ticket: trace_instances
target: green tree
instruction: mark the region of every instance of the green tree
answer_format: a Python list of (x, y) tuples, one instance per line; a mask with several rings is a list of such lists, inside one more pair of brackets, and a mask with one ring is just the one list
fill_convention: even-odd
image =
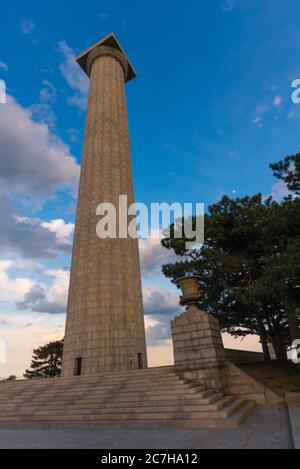
[(270, 167), (274, 172), (274, 176), (279, 179), (285, 182), (289, 190), (295, 192), (298, 196), (300, 193), (300, 152), (297, 154), (285, 157), (284, 160), (278, 162), (270, 165)]
[(11, 375), (5, 380), (8, 381), (16, 381), (17, 377), (15, 375)]
[(59, 340), (40, 347), (34, 350), (33, 353), (32, 362), (30, 368), (24, 373), (24, 377), (28, 379), (38, 378), (57, 377), (61, 375), (62, 364), (63, 346), (63, 340)]
[(6, 382), (9, 381), (14, 381), (18, 378), (14, 375), (10, 375), (9, 377), (4, 379), (0, 379), (0, 381)]
[(299, 307), (300, 301), (300, 287), (299, 283), (300, 275), (300, 237), (296, 237), (295, 239), (290, 239), (285, 250), (275, 258), (272, 263), (267, 266), (260, 280), (263, 289), (266, 285), (267, 289), (272, 286), (271, 294), (278, 298), (286, 312), (292, 341), (300, 339), (300, 311)]
[[(202, 293), (200, 306), (218, 317), (222, 328), (234, 336), (244, 336), (248, 334), (259, 334), (266, 359), (270, 358), (267, 343), (272, 341), (278, 359), (284, 359), (287, 355), (287, 349), (298, 327), (291, 327), (291, 317), (297, 318), (298, 290), (300, 279), (296, 261), (292, 262), (292, 247), (300, 232), (300, 200), (287, 199), (281, 205), (270, 198), (266, 200), (259, 194), (254, 196), (234, 199), (224, 196), (220, 202), (209, 207), (208, 212), (205, 217), (205, 242), (201, 250), (185, 251), (185, 239), (175, 239), (174, 234), (177, 227), (171, 226), (171, 237), (161, 242), (168, 249), (172, 249), (179, 255), (183, 256), (183, 261), (164, 266), (162, 272), (175, 283), (178, 276), (188, 272), (199, 274)], [(277, 265), (276, 278), (281, 287), (274, 290), (274, 270)], [(290, 260), (289, 267), (286, 266), (287, 255)]]
[[(300, 320), (299, 295), (300, 245), (299, 237), (293, 240), (289, 240), (287, 249), (276, 261), (275, 265), (271, 266), (267, 274), (276, 286), (278, 293), (281, 297), (288, 315), (289, 321), (289, 325), (292, 339), (300, 339)], [(269, 165), (274, 172), (274, 176), (281, 180), (286, 184), (288, 189), (294, 194), (289, 196), (290, 199), (299, 199), (300, 191), (300, 151), (294, 155), (284, 157), (285, 160)], [(290, 218), (291, 221), (297, 221), (291, 217)]]

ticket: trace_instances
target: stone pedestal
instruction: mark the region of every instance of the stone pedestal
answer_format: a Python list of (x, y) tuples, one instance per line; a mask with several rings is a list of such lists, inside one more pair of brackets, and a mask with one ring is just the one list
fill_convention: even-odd
[(174, 319), (171, 324), (172, 328), (175, 368), (176, 372), (181, 376), (204, 385), (208, 388), (219, 390), (223, 389), (225, 381), (225, 366), (226, 358), (218, 320), (211, 315), (199, 310), (196, 304), (191, 304), (184, 313)]

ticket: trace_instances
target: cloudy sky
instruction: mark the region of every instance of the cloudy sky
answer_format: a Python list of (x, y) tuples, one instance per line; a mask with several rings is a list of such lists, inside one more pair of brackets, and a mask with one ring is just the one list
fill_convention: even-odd
[[(6, 344), (7, 362), (0, 365), (0, 378), (12, 373), (21, 376), (29, 362), (33, 347), (63, 337), (71, 251), (85, 114), (88, 80), (73, 59), (76, 55), (111, 31), (115, 32), (137, 70), (138, 78), (127, 85), (127, 89), (136, 198), (138, 202), (201, 202), (208, 204), (215, 202), (224, 194), (241, 195), (259, 192), (281, 198), (286, 189), (274, 180), (267, 164), (299, 150), (300, 107), (291, 101), (291, 82), (300, 77), (299, 6), (297, 0), (240, 0), (142, 1), (101, 0), (46, 2), (13, 0), (2, 6), (0, 38), (0, 78), (6, 82), (7, 102), (0, 106), (0, 340)], [(169, 320), (179, 312), (178, 293), (161, 274), (161, 265), (171, 259), (156, 240), (141, 241), (141, 258), (149, 356), (151, 365), (172, 363)], [(225, 336), (226, 346), (259, 349), (255, 338), (235, 343)]]

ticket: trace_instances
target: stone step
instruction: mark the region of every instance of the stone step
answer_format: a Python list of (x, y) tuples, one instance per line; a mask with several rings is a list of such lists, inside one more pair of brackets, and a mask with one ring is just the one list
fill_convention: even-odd
[(45, 430), (56, 429), (54, 430), (63, 429), (133, 429), (135, 430), (144, 429), (222, 429), (237, 428), (247, 417), (244, 419), (240, 419), (235, 416), (233, 416), (228, 419), (216, 419), (184, 420), (168, 420), (164, 421), (160, 420), (140, 421), (135, 420), (111, 421), (83, 421), (47, 422), (42, 421), (36, 422), (27, 421), (19, 422), (15, 422), (8, 421), (2, 423), (0, 420), (0, 428), (8, 430), (13, 429), (34, 429)]
[(199, 418), (197, 414), (193, 414), (193, 417), (188, 419), (182, 416), (185, 414), (170, 414), (173, 416), (167, 419), (165, 413), (162, 420), (161, 413), (156, 420), (153, 413), (150, 418), (146, 419), (147, 414), (141, 414), (138, 419), (134, 415), (130, 418), (112, 419), (110, 415), (107, 420), (103, 419), (103, 414), (100, 419), (93, 418), (81, 419), (71, 418), (68, 420), (53, 418), (47, 418), (46, 420), (42, 417), (37, 417), (30, 421), (21, 419), (18, 417), (10, 417), (1, 419), (0, 424), (0, 428), (133, 428), (137, 429), (142, 428), (226, 428), (235, 428), (245, 421), (245, 420), (255, 408), (255, 402), (244, 402), (239, 408), (237, 412), (224, 419), (220, 414), (214, 417), (210, 413), (210, 417), (204, 418), (204, 412)]
[(91, 381), (99, 379), (128, 378), (132, 379), (135, 378), (151, 377), (168, 376), (177, 376), (174, 370), (174, 367), (158, 367), (139, 370), (128, 370), (116, 372), (110, 372), (102, 373), (97, 375), (89, 376), (81, 376), (77, 377), (65, 378), (62, 377), (58, 380), (63, 380), (69, 384), (73, 384), (74, 382), (78, 382), (81, 380), (85, 381), (89, 380)]
[[(155, 411), (159, 411), (163, 410), (168, 411), (178, 411), (176, 410), (186, 411), (219, 410), (234, 401), (233, 396), (226, 396), (210, 404), (208, 403), (203, 403), (203, 399), (195, 400), (191, 401), (187, 400), (170, 400), (162, 402), (160, 401), (141, 401), (140, 403), (132, 402), (114, 402), (79, 404), (74, 405), (74, 403), (56, 404), (47, 405), (47, 411), (57, 411), (62, 412), (70, 410), (72, 411), (86, 411), (93, 412), (99, 409), (106, 409), (108, 410), (117, 408), (120, 410), (127, 409), (134, 412), (136, 409), (143, 410), (147, 409)], [(5, 410), (0, 413), (3, 415), (12, 414), (16, 412), (32, 414), (36, 411), (43, 410), (43, 408), (38, 407), (28, 404), (21, 407), (11, 406), (8, 405)]]
[[(87, 394), (81, 395), (75, 392), (72, 394), (63, 394), (53, 395), (45, 393), (37, 396), (34, 399), (30, 400), (36, 404), (47, 404), (51, 398), (55, 398), (56, 403), (67, 400), (68, 398), (73, 399), (84, 399), (89, 401), (95, 399), (104, 399), (108, 397), (112, 399), (117, 396), (120, 398), (125, 399), (142, 396), (145, 398), (149, 397), (160, 396), (163, 398), (167, 398), (170, 396), (180, 396), (185, 397), (189, 395), (198, 397), (207, 397), (214, 392), (211, 390), (205, 390), (201, 387), (187, 388), (183, 387), (177, 389), (173, 388), (169, 389), (155, 389), (152, 391), (138, 391), (122, 389), (105, 391), (100, 389)], [(9, 400), (11, 404), (23, 404), (27, 399), (23, 396)]]
[[(53, 383), (54, 379), (53, 379), (46, 378), (42, 379), (24, 380), (4, 382), (0, 382), (0, 392), (1, 394), (2, 390), (9, 389), (25, 389), (32, 386), (32, 383), (36, 383), (33, 385), (36, 387), (42, 387)], [(58, 381), (58, 379), (55, 380)]]
[[(144, 380), (142, 383), (137, 383), (130, 381), (124, 381), (113, 383), (109, 383), (105, 382), (92, 385), (62, 386), (51, 386), (43, 388), (42, 391), (45, 392), (51, 392), (55, 393), (64, 392), (83, 391), (83, 392), (91, 390), (91, 391), (101, 389), (107, 389), (123, 387), (128, 389), (133, 388), (133, 389), (140, 388), (140, 389), (147, 388), (152, 389), (155, 387), (169, 388), (174, 386), (179, 387), (185, 386), (189, 388), (199, 386), (195, 383), (185, 382), (181, 380), (168, 380), (154, 381), (152, 380), (148, 382)], [(13, 395), (17, 396), (24, 395), (38, 394), (42, 389), (36, 389), (33, 392), (32, 388), (31, 390), (24, 390), (20, 392), (14, 393), (8, 392), (0, 393), (0, 398), (8, 397)]]
[[(218, 409), (226, 405), (231, 403), (234, 399), (234, 397), (230, 396), (223, 397), (220, 393), (217, 398), (213, 399), (210, 398), (206, 399), (191, 399), (161, 400), (142, 400), (139, 402), (125, 401), (119, 401), (109, 402), (101, 404), (102, 407), (107, 409), (110, 408), (114, 408), (116, 405), (120, 408), (132, 408), (137, 406), (140, 408), (149, 408), (166, 409), (172, 406), (196, 410), (200, 408), (207, 408)], [(82, 404), (78, 403), (77, 406), (82, 406), (82, 408), (88, 407), (92, 405), (97, 408), (97, 404)]]
[(60, 393), (44, 392), (40, 394), (38, 393), (29, 395), (23, 394), (16, 396), (8, 397), (2, 401), (0, 399), (0, 406), (6, 406), (8, 403), (17, 405), (29, 401), (37, 403), (47, 403), (53, 399), (57, 402), (70, 399), (73, 400), (82, 399), (95, 400), (104, 398), (108, 396), (113, 398), (117, 395), (123, 398), (130, 398), (131, 395), (140, 398), (141, 394), (146, 397), (148, 396), (159, 395), (172, 394), (196, 396), (204, 398), (214, 393), (214, 390), (206, 390), (201, 386), (188, 387), (184, 385), (183, 386), (177, 387), (158, 389), (149, 390), (145, 392), (142, 390), (135, 391), (131, 389), (124, 388), (104, 390), (100, 388), (91, 392), (76, 392), (76, 390), (70, 390)]
[[(144, 368), (146, 369), (136, 370), (126, 370), (110, 372), (101, 373), (101, 376), (135, 376), (133, 375), (140, 376), (145, 375), (149, 376), (150, 374), (154, 375), (165, 374), (171, 373), (175, 375), (174, 366), (161, 366), (163, 367)], [(81, 377), (84, 378), (86, 377)]]
[(170, 400), (177, 401), (191, 402), (195, 406), (199, 401), (203, 404), (209, 404), (219, 399), (219, 395), (216, 396), (210, 395), (206, 398), (202, 398), (197, 394), (169, 394), (153, 394), (148, 396), (135, 394), (137, 395), (124, 396), (120, 395), (113, 396), (108, 394), (97, 398), (89, 398), (91, 397), (69, 399), (63, 398), (51, 401), (33, 400), (16, 402), (10, 402), (7, 404), (0, 407), (0, 415), (7, 410), (31, 408), (29, 409), (35, 409), (47, 407), (52, 408), (63, 408), (68, 405), (74, 407), (83, 405), (88, 406), (100, 406), (111, 403), (113, 405), (120, 405), (125, 407), (130, 403), (137, 405), (140, 405), (145, 402), (161, 402), (162, 406)]
[(38, 421), (57, 421), (88, 420), (86, 421), (93, 420), (147, 420), (174, 420), (172, 419), (180, 420), (215, 419), (225, 419), (229, 416), (223, 411), (184, 412), (178, 412), (173, 412), (128, 412), (112, 413), (102, 412), (92, 415), (90, 413), (86, 414), (82, 413), (73, 413), (61, 415), (60, 413), (52, 414), (54, 413), (49, 414), (40, 412), (33, 415), (10, 415), (1, 417), (1, 422), (12, 421), (21, 422), (29, 419), (33, 422)]
[(168, 374), (170, 375), (152, 376), (153, 375), (147, 376), (146, 375), (142, 376), (108, 377), (106, 378), (101, 376), (94, 380), (90, 381), (86, 379), (72, 382), (66, 382), (62, 379), (60, 379), (55, 383), (50, 383), (59, 386), (70, 386), (74, 385), (78, 386), (83, 386), (87, 385), (88, 386), (92, 385), (93, 386), (99, 384), (104, 384), (106, 383), (111, 384), (119, 382), (131, 382), (139, 384), (146, 382), (153, 383), (154, 378), (156, 382), (164, 381), (168, 382), (177, 381), (182, 381), (179, 377), (173, 374)]
[(194, 394), (192, 393), (204, 390), (204, 387), (191, 386), (178, 383), (170, 386), (166, 385), (160, 386), (144, 386), (140, 387), (130, 386), (126, 386), (110, 387), (104, 386), (94, 389), (83, 389), (53, 390), (44, 391), (41, 393), (30, 393), (32, 394), (23, 393), (15, 396), (9, 395), (0, 397), (0, 404), (5, 405), (9, 399), (9, 401), (22, 401), (32, 399), (41, 399), (45, 401), (52, 398), (58, 399), (62, 397), (69, 398), (87, 395), (91, 397), (98, 396), (102, 396), (108, 394), (114, 394), (118, 393), (127, 394), (145, 393), (146, 394), (159, 392), (160, 393), (166, 393), (170, 392), (175, 393), (180, 393), (184, 392)]
[(98, 376), (65, 378), (16, 382), (0, 384), (0, 428), (137, 428), (212, 428), (236, 426), (245, 419), (253, 409), (253, 403), (247, 403), (230, 396), (224, 396), (202, 386), (180, 378), (174, 372), (174, 367), (164, 367), (158, 369), (138, 370), (103, 374)]
[(140, 403), (132, 402), (99, 402), (95, 404), (88, 403), (82, 404), (67, 403), (58, 405), (54, 403), (45, 407), (26, 404), (20, 407), (13, 406), (9, 406), (1, 412), (1, 415), (26, 414), (30, 415), (38, 412), (55, 413), (57, 412), (63, 414), (67, 412), (81, 412), (86, 413), (88, 412), (92, 414), (99, 410), (101, 411), (105, 410), (110, 413), (117, 409), (121, 411), (126, 409), (126, 411), (137, 412), (141, 410), (158, 411), (178, 411), (176, 410), (188, 411), (219, 410), (230, 404), (234, 401), (234, 397), (229, 396), (222, 398), (211, 404), (204, 404), (202, 399), (189, 401), (188, 400), (146, 401), (141, 401)]
[(112, 383), (126, 381), (134, 382), (138, 383), (142, 383), (146, 381), (150, 382), (154, 380), (157, 381), (163, 380), (168, 381), (177, 381), (181, 378), (174, 374), (168, 373), (170, 374), (159, 375), (155, 376), (156, 375), (140, 375), (134, 376), (136, 375), (120, 376), (99, 376), (93, 380), (86, 378), (85, 379), (81, 378), (73, 378), (69, 381), (64, 380), (63, 378), (59, 379), (56, 383), (50, 383), (60, 386), (73, 386), (102, 384), (103, 383)]
[[(233, 402), (235, 398), (231, 396), (227, 396), (210, 403), (203, 402), (205, 399), (195, 399), (191, 400), (185, 399), (180, 400), (152, 401), (143, 401), (138, 404), (138, 409), (146, 410), (145, 409), (161, 411), (162, 410), (170, 411), (175, 408), (181, 410), (193, 412), (205, 410), (218, 410)], [(137, 403), (120, 402), (112, 402), (101, 404), (101, 408), (106, 410), (115, 409), (131, 409), (132, 411), (137, 408)], [(91, 404), (88, 405), (86, 404), (83, 405), (77, 404), (76, 409), (78, 405), (82, 409), (86, 408), (90, 408)], [(95, 407), (97, 410), (97, 407), (94, 403)]]
[(16, 389), (16, 387), (20, 388), (30, 387), (34, 381), (34, 386), (45, 386), (46, 384), (63, 384), (68, 385), (79, 384), (80, 382), (87, 383), (103, 382), (103, 380), (112, 380), (124, 378), (125, 379), (139, 379), (143, 380), (146, 378), (152, 379), (154, 376), (157, 380), (160, 377), (165, 378), (172, 377), (180, 380), (174, 371), (174, 367), (170, 366), (171, 367), (163, 367), (151, 368), (140, 370), (131, 370), (116, 372), (105, 373), (94, 376), (83, 376), (67, 378), (59, 377), (61, 378), (50, 378), (27, 380), (21, 380), (10, 382), (0, 382), (0, 394), (5, 388), (10, 389)]
[[(225, 399), (221, 393), (213, 394), (209, 390), (209, 396), (202, 398), (191, 396), (180, 398), (170, 400), (170, 396), (166, 396), (157, 398), (153, 396), (147, 400), (142, 397), (123, 398), (118, 398), (111, 400), (109, 396), (106, 400), (90, 400), (84, 399), (73, 401), (66, 401), (41, 404), (37, 404), (34, 402), (24, 402), (17, 405), (9, 403), (6, 407), (0, 410), (0, 416), (7, 412), (17, 412), (21, 413), (26, 412), (33, 413), (40, 409), (54, 409), (58, 408), (63, 410), (64, 408), (71, 407), (75, 409), (79, 406), (80, 407), (93, 409), (117, 407), (128, 407), (159, 406), (163, 407), (166, 405), (181, 405), (208, 406), (212, 404), (217, 403), (223, 399)], [(226, 397), (227, 400), (231, 398)]]
[(105, 400), (89, 401), (87, 402), (83, 400), (79, 401), (68, 401), (60, 403), (55, 402), (46, 404), (48, 406), (36, 405), (33, 403), (27, 402), (20, 405), (9, 404), (1, 411), (0, 409), (0, 415), (3, 415), (9, 412), (27, 413), (31, 414), (40, 409), (46, 408), (52, 410), (60, 409), (62, 412), (66, 409), (70, 408), (75, 409), (90, 409), (92, 413), (94, 409), (107, 408), (107, 409), (116, 407), (121, 408), (133, 408), (156, 407), (160, 409), (170, 406), (182, 407), (183, 406), (190, 408), (192, 406), (196, 409), (204, 407), (218, 409), (231, 402), (234, 398), (230, 396), (223, 397), (223, 394), (213, 394), (207, 398), (189, 399), (181, 399), (179, 398), (171, 400), (167, 398), (166, 400), (159, 399), (155, 400), (145, 400), (144, 398), (123, 401), (117, 399), (113, 401), (110, 399)]
[(87, 384), (88, 383), (83, 383), (71, 385), (66, 385), (49, 383), (48, 385), (44, 385), (44, 387), (36, 386), (34, 384), (34, 391), (32, 387), (10, 389), (6, 390), (0, 390), (0, 396), (8, 396), (13, 394), (18, 395), (25, 393), (36, 393), (42, 390), (53, 390), (60, 391), (75, 388), (79, 390), (83, 389), (92, 389), (100, 387), (109, 387), (120, 386), (125, 384), (129, 386), (137, 387), (142, 386), (162, 386), (181, 385), (192, 386), (196, 385), (185, 380), (181, 380), (178, 378), (172, 378), (165, 379), (167, 378), (162, 378), (158, 380), (142, 380), (141, 382), (137, 382), (134, 380), (123, 380), (105, 381)]
[(253, 401), (244, 401), (243, 405), (241, 406), (239, 410), (235, 413), (228, 419), (230, 424), (230, 419), (234, 420), (236, 422), (236, 426), (243, 424), (246, 420), (256, 408), (256, 403)]
[[(213, 390), (207, 390), (196, 394), (186, 393), (178, 395), (175, 398), (183, 400), (186, 399), (191, 400), (198, 399), (202, 399), (205, 403), (209, 403), (217, 399), (224, 396), (220, 393), (215, 395)], [(112, 396), (108, 396), (108, 399), (113, 402), (141, 402), (145, 401), (145, 397), (142, 395), (136, 395), (124, 396), (118, 395), (112, 401)], [(169, 401), (171, 393), (167, 394), (159, 395), (153, 393), (147, 397), (147, 401), (158, 401), (156, 400), (165, 401)], [(75, 401), (76, 404), (84, 402), (89, 403), (95, 403), (99, 402), (99, 399), (92, 398), (86, 397), (79, 399)]]
[[(209, 405), (214, 403), (222, 399), (223, 395), (220, 393), (213, 393), (213, 391), (209, 391), (202, 394), (207, 397), (202, 397), (198, 395), (178, 396), (176, 398), (168, 396), (165, 396), (157, 398), (156, 396), (152, 396), (146, 399), (142, 397), (122, 398), (117, 398), (113, 400), (108, 400), (104, 405), (108, 407), (114, 406), (117, 404), (125, 407), (129, 405), (136, 405), (140, 406), (145, 404), (153, 406), (158, 405), (164, 406), (169, 404), (171, 405), (178, 403), (182, 405), (184, 404), (191, 405)], [(76, 405), (84, 404), (85, 405), (89, 405), (93, 402), (86, 402), (86, 400), (76, 400)]]
[(204, 390), (198, 391), (193, 389), (194, 390), (184, 389), (180, 390), (175, 390), (171, 389), (167, 391), (155, 390), (152, 392), (133, 392), (121, 391), (115, 394), (112, 393), (108, 394), (88, 395), (82, 396), (76, 399), (76, 403), (82, 402), (83, 400), (86, 402), (95, 402), (100, 399), (107, 398), (111, 400), (125, 401), (136, 400), (136, 401), (143, 400), (158, 400), (156, 399), (167, 400), (172, 396), (184, 399), (195, 398), (195, 399), (204, 398), (208, 397), (215, 392), (212, 390)]
[(220, 406), (182, 406), (178, 405), (166, 406), (148, 406), (123, 408), (118, 406), (109, 408), (100, 407), (91, 411), (90, 408), (77, 408), (51, 409), (40, 409), (33, 411), (21, 409), (18, 411), (6, 411), (2, 417), (17, 416), (24, 418), (41, 416), (45, 417), (62, 417), (67, 419), (76, 417), (78, 418), (98, 418), (103, 415), (119, 416), (122, 415), (126, 418), (130, 418), (131, 415), (136, 416), (148, 414), (158, 415), (173, 414), (171, 415), (178, 414), (182, 415), (182, 418), (190, 418), (195, 415), (195, 416), (200, 415), (204, 418), (208, 418), (212, 417), (219, 418), (227, 418), (240, 408), (243, 403), (242, 401), (236, 399), (228, 403), (224, 403)]
[(91, 392), (86, 394), (91, 397), (96, 397), (108, 393), (112, 395), (116, 394), (124, 396), (131, 395), (143, 394), (145, 396), (156, 394), (158, 395), (167, 393), (168, 394), (192, 394), (204, 392), (204, 388), (199, 386), (189, 387), (185, 385), (180, 385), (171, 387), (163, 386), (164, 387), (157, 386), (153, 386), (153, 388), (145, 387), (137, 388), (124, 386), (124, 387), (106, 389), (100, 388)]

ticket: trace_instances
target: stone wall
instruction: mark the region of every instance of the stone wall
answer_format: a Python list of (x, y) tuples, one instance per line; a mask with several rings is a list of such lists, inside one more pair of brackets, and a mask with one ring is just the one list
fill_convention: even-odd
[(225, 349), (225, 353), (227, 360), (231, 361), (236, 364), (250, 363), (263, 361), (264, 357), (263, 358), (263, 353), (257, 352), (248, 351), (231, 349)]
[(171, 324), (172, 328), (175, 370), (180, 376), (202, 384), (206, 387), (221, 390), (224, 383), (225, 374), (224, 367), (226, 359), (218, 320), (211, 315), (199, 310), (196, 305), (190, 305), (184, 313), (174, 319)]
[(223, 390), (226, 395), (230, 395), (241, 398), (245, 400), (252, 400), (261, 405), (271, 405), (278, 404), (283, 402), (283, 398), (278, 395), (268, 388), (262, 383), (258, 381), (232, 362), (226, 362), (226, 382)]
[(283, 399), (271, 390), (241, 369), (238, 364), (254, 362), (259, 362), (263, 360), (263, 354), (254, 352), (224, 349), (218, 320), (211, 315), (199, 310), (196, 305), (190, 305), (186, 311), (172, 321), (172, 330), (174, 354), (175, 370), (178, 375), (208, 389), (213, 389), (226, 395), (231, 395), (246, 400), (250, 400), (262, 405), (283, 403)]

